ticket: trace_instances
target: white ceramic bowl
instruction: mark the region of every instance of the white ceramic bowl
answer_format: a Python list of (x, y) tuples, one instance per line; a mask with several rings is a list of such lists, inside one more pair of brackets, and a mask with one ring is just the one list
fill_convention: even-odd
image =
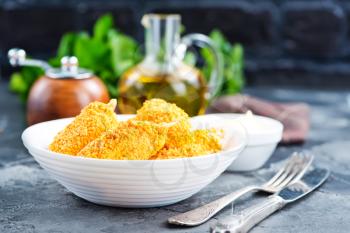
[[(37, 124), (28, 128), (23, 132), (22, 139), (25, 146), (39, 164), (56, 180), (69, 190), (78, 196), (91, 202), (104, 205), (126, 207), (153, 207), (171, 204), (185, 199), (198, 192), (221, 174), (232, 162), (244, 148), (244, 140), (241, 129), (231, 128), (229, 133), (225, 129), (225, 136), (233, 133), (235, 144), (225, 143), (223, 152), (198, 157), (163, 160), (151, 160), (147, 161), (135, 160), (105, 160), (66, 155), (52, 152), (47, 149), (54, 136), (73, 119), (60, 119)], [(223, 127), (202, 119), (192, 122), (193, 127)], [(118, 115), (118, 119), (125, 120), (131, 116)]]
[[(252, 132), (251, 126), (247, 133), (247, 144), (243, 151), (232, 163), (227, 169), (229, 171), (248, 171), (255, 170), (263, 166), (267, 160), (271, 157), (277, 145), (282, 138), (283, 129), (283, 125), (278, 121), (271, 118), (260, 116), (255, 115), (254, 118), (256, 118), (258, 124), (264, 124), (268, 130), (266, 131), (256, 131)], [(245, 114), (221, 113), (216, 114), (211, 114), (205, 115), (209, 120), (209, 116), (216, 121), (220, 121), (228, 127), (238, 127), (234, 126), (239, 122), (237, 120), (245, 116)], [(195, 118), (200, 118), (204, 116), (199, 116)]]

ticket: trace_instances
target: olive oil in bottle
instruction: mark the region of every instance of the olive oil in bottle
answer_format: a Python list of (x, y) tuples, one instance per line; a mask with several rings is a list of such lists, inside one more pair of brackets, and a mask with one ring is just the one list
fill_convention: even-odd
[(143, 17), (142, 22), (145, 28), (145, 35), (146, 55), (142, 62), (125, 72), (122, 76), (119, 82), (119, 95), (118, 103), (119, 111), (124, 114), (134, 114), (142, 105), (145, 100), (156, 98), (161, 98), (180, 107), (191, 116), (205, 113), (208, 100), (214, 91), (207, 87), (216, 86), (221, 73), (220, 69), (216, 68), (212, 75), (208, 86), (201, 72), (196, 68), (183, 63), (182, 58), (183, 58), (187, 47), (196, 42), (199, 44), (206, 44), (211, 50), (214, 56), (214, 63), (219, 67), (220, 63), (217, 58), (218, 53), (207, 36), (199, 34), (192, 34), (180, 39), (180, 16), (173, 14), (168, 15), (156, 14), (148, 14)]
[(184, 64), (180, 64), (174, 72), (161, 74), (151, 74), (143, 69), (139, 65), (126, 72), (123, 76), (119, 84), (119, 108), (122, 113), (131, 114), (136, 112), (136, 110), (140, 108), (145, 100), (155, 98), (160, 98), (175, 104), (180, 107), (191, 116), (205, 113), (206, 103), (206, 86), (205, 81), (200, 71), (194, 68)]

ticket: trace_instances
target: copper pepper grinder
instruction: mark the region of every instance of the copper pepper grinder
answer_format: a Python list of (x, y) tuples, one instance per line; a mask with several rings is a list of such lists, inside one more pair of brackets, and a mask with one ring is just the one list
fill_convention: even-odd
[(39, 60), (26, 58), (26, 53), (24, 50), (15, 48), (8, 51), (8, 56), (11, 66), (36, 66), (45, 70), (45, 74), (35, 82), (30, 91), (27, 106), (27, 120), (30, 125), (41, 122), (55, 119), (76, 116), (82, 108), (93, 101), (109, 102), (109, 97), (107, 89), (103, 82), (90, 71), (79, 67), (77, 58), (65, 56), (61, 60), (61, 68), (52, 68), (47, 62)]

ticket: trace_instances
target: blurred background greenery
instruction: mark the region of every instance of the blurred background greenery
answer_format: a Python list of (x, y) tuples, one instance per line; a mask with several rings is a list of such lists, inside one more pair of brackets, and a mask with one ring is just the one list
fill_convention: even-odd
[[(50, 66), (59, 67), (61, 58), (68, 55), (77, 57), (79, 61), (80, 66), (91, 70), (104, 81), (112, 98), (118, 96), (118, 80), (125, 71), (140, 62), (143, 56), (140, 49), (141, 45), (133, 38), (125, 34), (115, 25), (111, 14), (105, 14), (98, 19), (93, 28), (91, 35), (85, 31), (71, 32), (62, 35), (55, 57), (49, 59)], [(231, 44), (219, 30), (214, 29), (209, 35), (214, 42), (224, 58), (224, 83), (218, 95), (238, 93), (244, 85), (243, 66), (244, 53), (243, 48), (240, 44)], [(23, 101), (26, 101), (31, 87), (35, 81), (44, 72), (40, 68), (32, 67), (24, 67), (18, 72), (16, 72), (11, 75), (9, 86), (10, 90), (18, 94)], [(210, 52), (204, 48), (199, 51), (203, 61), (201, 69), (205, 77), (208, 78), (212, 68), (212, 58)], [(185, 62), (192, 64), (196, 63), (196, 59), (193, 53), (189, 52), (185, 58)]]

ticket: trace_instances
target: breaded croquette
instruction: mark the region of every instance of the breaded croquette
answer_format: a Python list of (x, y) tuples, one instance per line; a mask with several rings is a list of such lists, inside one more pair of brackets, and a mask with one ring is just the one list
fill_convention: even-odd
[(129, 120), (121, 123), (115, 128), (104, 133), (97, 139), (90, 143), (77, 154), (84, 157), (120, 160), (147, 160), (164, 146), (168, 129), (169, 128), (163, 125), (145, 121), (139, 121)]
[(182, 147), (176, 147), (164, 148), (154, 155), (151, 159), (168, 159), (188, 157), (203, 155), (209, 154), (211, 153), (215, 153), (221, 150), (220, 138), (216, 131), (212, 130), (200, 129), (201, 130), (196, 130), (191, 133), (192, 140), (190, 140), (191, 142), (181, 146)]
[(118, 124), (116, 116), (114, 112), (117, 103), (115, 99), (113, 99), (107, 104), (99, 102), (95, 102), (91, 103), (85, 107), (77, 117), (65, 128), (57, 134), (53, 141), (49, 146), (50, 150), (55, 152), (73, 155), (77, 155), (79, 151), (83, 148), (89, 143), (99, 137), (101, 134), (114, 127)]
[(204, 150), (208, 151), (208, 153), (214, 153), (220, 151), (222, 148), (220, 141), (223, 136), (224, 136), (222, 131), (219, 132), (219, 131), (213, 128), (214, 129), (201, 129), (195, 130), (192, 132), (193, 142), (194, 142), (201, 145)]
[(165, 147), (179, 147), (187, 143), (191, 140), (190, 133), (191, 126), (190, 126), (188, 114), (183, 110), (175, 105), (167, 102), (161, 99), (152, 99), (144, 102), (143, 106), (137, 111), (136, 120), (144, 121), (148, 121), (158, 123), (174, 123), (173, 126), (169, 127), (166, 144)]
[(56, 152), (85, 157), (104, 159), (123, 160), (143, 160), (180, 158), (204, 155), (217, 152), (221, 150), (220, 138), (218, 132), (214, 129), (205, 129), (191, 130), (190, 118), (183, 110), (172, 104), (160, 99), (153, 99), (145, 102), (142, 108), (138, 110), (136, 117), (125, 121), (118, 122), (114, 112), (116, 105), (116, 101), (112, 100), (107, 104), (96, 102), (90, 104), (82, 110), (80, 114), (64, 129), (55, 137), (53, 142), (49, 145), (49, 149)]
[(209, 154), (210, 152), (204, 149), (202, 145), (198, 144), (186, 144), (181, 147), (165, 148), (164, 148), (158, 152), (158, 153), (151, 157), (151, 159), (155, 160), (168, 159), (183, 158)]
[(167, 122), (166, 123), (177, 121), (184, 119), (189, 119), (188, 115), (185, 111), (178, 107), (174, 104), (169, 103), (161, 99), (153, 98), (155, 99), (148, 100), (144, 102), (142, 107), (137, 111), (136, 119), (142, 121), (149, 121), (157, 123)]

